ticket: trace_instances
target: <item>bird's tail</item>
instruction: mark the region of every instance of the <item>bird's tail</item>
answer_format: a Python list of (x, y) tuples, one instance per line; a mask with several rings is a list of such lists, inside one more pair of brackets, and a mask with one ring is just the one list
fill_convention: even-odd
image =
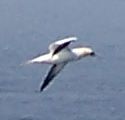
[(24, 63), (26, 65), (32, 64), (35, 63), (34, 58), (33, 60), (29, 60)]
[(50, 54), (46, 54), (42, 55), (32, 59), (25, 62), (26, 65), (36, 63), (50, 63)]

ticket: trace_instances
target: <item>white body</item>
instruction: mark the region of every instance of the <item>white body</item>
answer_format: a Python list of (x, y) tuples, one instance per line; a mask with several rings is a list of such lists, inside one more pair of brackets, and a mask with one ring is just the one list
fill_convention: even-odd
[(94, 55), (94, 53), (92, 49), (87, 47), (83, 47), (70, 49), (68, 46), (71, 42), (75, 41), (78, 39), (75, 37), (70, 37), (68, 38), (54, 42), (55, 43), (50, 44), (49, 48), (50, 52), (46, 54), (42, 55), (31, 60), (27, 61), (27, 64), (36, 63), (42, 63), (51, 64), (53, 65), (50, 70), (47, 76), (42, 84), (40, 84), (40, 90), (43, 91), (43, 90), (49, 83), (61, 70), (68, 62), (78, 60), (82, 58), (83, 57), (91, 55)]
[(88, 55), (92, 52), (92, 49), (88, 48), (74, 48), (70, 50), (68, 49), (64, 49), (57, 54), (56, 54), (52, 56), (51, 52), (47, 54), (45, 54), (43, 55), (28, 61), (27, 63), (30, 63), (28, 64), (33, 63), (41, 63), (54, 64), (58, 64), (64, 62), (68, 62), (80, 59), (83, 57), (87, 56)]

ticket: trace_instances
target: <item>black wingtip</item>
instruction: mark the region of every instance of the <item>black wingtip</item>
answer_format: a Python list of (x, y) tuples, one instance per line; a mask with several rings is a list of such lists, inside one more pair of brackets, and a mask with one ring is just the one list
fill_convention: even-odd
[(40, 89), (40, 92), (43, 92), (44, 90), (44, 88), (42, 86)]
[(41, 90), (40, 88), (40, 92), (43, 92), (42, 88)]
[(43, 86), (40, 86), (40, 92), (44, 91), (44, 90), (47, 86), (49, 83), (48, 81), (43, 81), (45, 82), (41, 85)]

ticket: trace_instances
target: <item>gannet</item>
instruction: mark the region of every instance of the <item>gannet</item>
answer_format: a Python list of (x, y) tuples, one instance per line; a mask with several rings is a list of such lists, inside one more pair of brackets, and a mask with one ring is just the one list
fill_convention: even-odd
[(74, 48), (70, 49), (69, 46), (69, 44), (76, 41), (77, 39), (77, 37), (70, 37), (60, 40), (56, 41), (49, 45), (49, 50), (50, 52), (46, 54), (44, 54), (28, 61), (26, 62), (27, 64), (38, 63), (52, 64), (52, 66), (49, 71), (47, 75), (44, 80), (40, 84), (40, 91), (43, 91), (49, 84), (58, 73), (63, 69), (66, 64), (72, 61), (75, 61), (87, 56), (94, 56), (95, 54), (95, 52), (91, 49), (93, 48), (87, 47), (82, 47)]

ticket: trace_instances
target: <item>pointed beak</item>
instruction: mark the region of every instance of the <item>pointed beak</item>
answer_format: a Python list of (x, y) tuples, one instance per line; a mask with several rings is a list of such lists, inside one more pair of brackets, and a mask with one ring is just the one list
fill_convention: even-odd
[(95, 52), (91, 52), (90, 55), (91, 56), (96, 56)]

